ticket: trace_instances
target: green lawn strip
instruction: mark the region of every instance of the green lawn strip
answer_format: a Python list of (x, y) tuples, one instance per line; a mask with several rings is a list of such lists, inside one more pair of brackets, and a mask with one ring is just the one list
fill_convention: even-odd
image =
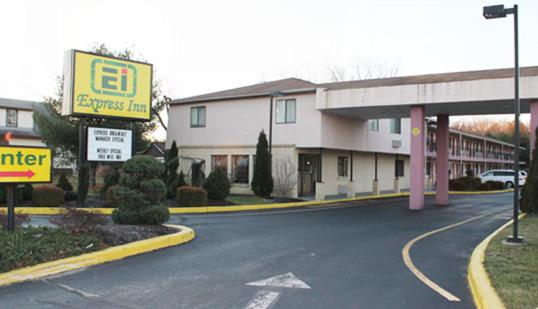
[(538, 308), (538, 214), (528, 215), (520, 221), (520, 234), (524, 236), (525, 240), (525, 244), (521, 246), (514, 246), (506, 245), (502, 243), (512, 232), (512, 225), (508, 226), (491, 241), (486, 251), (485, 262), (485, 267), (494, 287), (505, 304), (507, 308)]
[(263, 204), (274, 203), (270, 200), (267, 200), (263, 198), (257, 196), (249, 195), (231, 195), (226, 198), (229, 202), (239, 205)]
[(0, 228), (0, 273), (9, 271), (15, 269), (35, 265), (41, 263), (78, 255), (102, 249), (105, 247), (99, 239), (93, 236), (85, 235), (71, 235), (66, 231), (62, 229), (56, 229), (44, 227), (29, 227), (27, 228), (18, 228), (14, 233), (9, 233)]

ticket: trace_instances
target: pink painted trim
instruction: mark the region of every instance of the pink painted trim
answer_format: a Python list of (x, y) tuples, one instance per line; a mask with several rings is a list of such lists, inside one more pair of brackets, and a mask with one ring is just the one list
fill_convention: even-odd
[(410, 190), (409, 209), (422, 209), (424, 205), (425, 175), (425, 110), (424, 106), (413, 106), (410, 108), (411, 124), (411, 134), (410, 138), (411, 142), (410, 163)]
[(449, 143), (448, 144), (449, 136), (449, 116), (446, 114), (441, 114), (437, 116), (436, 143), (436, 151), (437, 155), (436, 160), (436, 205), (447, 205), (449, 200), (449, 171), (448, 173), (449, 165), (448, 149)]

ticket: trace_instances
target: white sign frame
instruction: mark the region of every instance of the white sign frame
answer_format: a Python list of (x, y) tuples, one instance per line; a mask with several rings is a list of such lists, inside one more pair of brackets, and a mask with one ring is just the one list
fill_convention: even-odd
[(132, 148), (133, 138), (132, 130), (92, 127), (87, 127), (86, 136), (86, 160), (92, 162), (124, 162), (132, 157)]

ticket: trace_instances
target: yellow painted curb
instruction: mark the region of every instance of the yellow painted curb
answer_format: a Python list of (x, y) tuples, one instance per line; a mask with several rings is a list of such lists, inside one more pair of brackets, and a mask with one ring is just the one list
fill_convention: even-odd
[[(475, 304), (478, 309), (486, 309), (491, 308), (502, 309), (506, 308), (502, 302), (502, 301), (493, 287), (484, 266), (485, 252), (491, 240), (504, 229), (512, 224), (513, 220), (511, 220), (499, 228), (482, 241), (473, 251), (468, 267), (468, 273), (467, 278)], [(521, 214), (518, 218), (523, 218), (526, 214)]]
[(193, 229), (184, 226), (176, 225), (165, 225), (167, 226), (181, 230), (176, 233), (138, 241), (118, 246), (111, 247), (103, 250), (49, 262), (19, 269), (0, 274), (0, 286), (2, 286), (29, 280), (34, 280), (48, 276), (78, 269), (121, 259), (131, 256), (140, 254), (188, 242), (195, 238), (195, 233)]
[[(188, 207), (169, 207), (170, 214), (214, 213), (225, 212), (233, 212), (259, 210), (289, 208), (326, 205), (339, 203), (380, 199), (402, 197), (409, 196), (409, 192), (403, 192), (399, 193), (394, 193), (335, 199), (331, 200), (313, 201), (307, 201), (283, 203), (260, 204), (228, 206), (210, 206)], [(62, 207), (16, 207), (16, 213), (32, 215), (56, 215), (60, 213)], [(450, 191), (449, 194), (454, 195), (482, 195), (511, 192), (512, 188), (507, 190), (487, 191)], [(111, 215), (114, 208), (78, 208), (80, 209), (102, 214), (107, 215)], [(436, 192), (425, 192), (425, 196), (434, 196)], [(6, 207), (0, 207), (0, 210), (6, 211)]]

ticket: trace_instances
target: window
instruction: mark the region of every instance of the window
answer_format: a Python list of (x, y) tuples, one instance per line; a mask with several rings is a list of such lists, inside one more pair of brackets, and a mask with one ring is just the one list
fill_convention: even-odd
[(232, 158), (232, 177), (233, 183), (235, 183), (248, 184), (249, 178), (249, 156), (247, 155), (233, 155)]
[(206, 123), (206, 107), (204, 106), (198, 106), (196, 107), (191, 107), (191, 127), (205, 127)]
[(228, 156), (226, 155), (212, 155), (211, 158), (211, 170), (214, 171), (218, 168), (219, 169), (221, 169), (226, 175), (228, 172)]
[(379, 131), (379, 120), (377, 119), (373, 119), (368, 121), (369, 129), (371, 131)]
[(9, 127), (17, 127), (18, 117), (18, 111), (16, 110), (9, 109), (7, 110), (6, 121), (6, 126)]
[(348, 175), (348, 157), (340, 157), (339, 155), (338, 159), (338, 163), (337, 167), (338, 171), (338, 176), (341, 177), (347, 177)]
[(405, 176), (404, 175), (404, 161), (402, 160), (397, 159), (396, 161), (395, 159), (395, 176), (396, 178)]
[(276, 103), (276, 123), (295, 123), (296, 121), (296, 102), (295, 98), (290, 100), (278, 100)]
[(401, 134), (401, 118), (395, 118), (390, 120), (390, 133), (397, 134)]

